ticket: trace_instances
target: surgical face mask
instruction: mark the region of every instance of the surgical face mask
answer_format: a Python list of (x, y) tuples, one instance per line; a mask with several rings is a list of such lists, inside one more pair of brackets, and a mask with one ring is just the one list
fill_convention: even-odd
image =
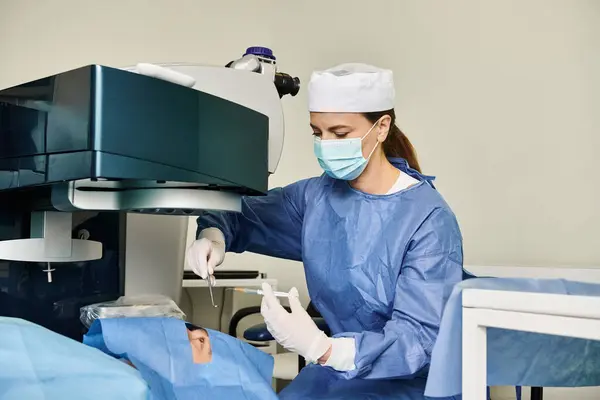
[(354, 180), (363, 172), (367, 165), (369, 160), (379, 143), (379, 140), (365, 160), (362, 151), (362, 141), (370, 134), (374, 127), (379, 123), (378, 119), (372, 126), (366, 134), (360, 138), (343, 139), (323, 140), (317, 137), (314, 140), (314, 153), (322, 169), (332, 178), (343, 180)]

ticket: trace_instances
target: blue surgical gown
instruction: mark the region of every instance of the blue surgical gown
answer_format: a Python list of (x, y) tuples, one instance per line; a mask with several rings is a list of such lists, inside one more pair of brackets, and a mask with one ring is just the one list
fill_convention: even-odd
[[(347, 372), (339, 372), (326, 367), (315, 365), (304, 368), (292, 384), (280, 394), (282, 399), (319, 398), (327, 390), (327, 398), (365, 398), (361, 392), (368, 392), (372, 398), (421, 399), (424, 395), (425, 379), (444, 307), (454, 285), (462, 280), (462, 238), (455, 216), (431, 183), (433, 179), (410, 169), (403, 159), (391, 159), (393, 165), (421, 182), (409, 188), (389, 195), (371, 195), (353, 189), (346, 181), (336, 180), (325, 175), (300, 181), (285, 187), (270, 190), (267, 196), (243, 198), (242, 213), (224, 212), (207, 212), (198, 218), (198, 230), (216, 226), (224, 233), (227, 251), (240, 253), (246, 251), (303, 262), (311, 300), (327, 322), (334, 337), (353, 337), (356, 343), (355, 370)], [(326, 390), (324, 383), (314, 384), (317, 375), (331, 383)]]

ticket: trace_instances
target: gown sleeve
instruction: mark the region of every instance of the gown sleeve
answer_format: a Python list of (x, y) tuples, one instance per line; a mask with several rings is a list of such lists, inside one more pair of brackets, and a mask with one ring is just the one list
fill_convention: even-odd
[(378, 379), (409, 378), (414, 377), (429, 364), (433, 347), (438, 333), (444, 307), (455, 284), (461, 281), (463, 270), (462, 237), (454, 215), (448, 209), (435, 209), (422, 224), (411, 239), (403, 261), (400, 274), (397, 279), (393, 310), (391, 318), (380, 331), (367, 331), (358, 333), (344, 332), (334, 336), (354, 338), (355, 346), (354, 369), (337, 373), (346, 378)]
[(284, 187), (270, 190), (266, 196), (251, 196), (242, 198), (242, 208), (241, 213), (231, 212), (206, 212), (197, 219), (198, 229), (197, 238), (201, 230), (208, 228), (218, 228), (223, 232), (225, 239), (226, 251), (240, 253), (247, 251), (270, 256), (298, 261), (302, 260), (302, 245), (301, 240), (303, 216), (306, 204), (306, 191), (312, 180), (307, 178)]

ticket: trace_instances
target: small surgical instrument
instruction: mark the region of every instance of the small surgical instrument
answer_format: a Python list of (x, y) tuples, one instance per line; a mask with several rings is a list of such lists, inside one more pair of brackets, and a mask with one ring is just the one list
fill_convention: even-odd
[(211, 301), (214, 308), (215, 308), (219, 307), (215, 304), (214, 300), (213, 291), (213, 281), (214, 277), (212, 275), (208, 275), (208, 277), (207, 282), (210, 294)]

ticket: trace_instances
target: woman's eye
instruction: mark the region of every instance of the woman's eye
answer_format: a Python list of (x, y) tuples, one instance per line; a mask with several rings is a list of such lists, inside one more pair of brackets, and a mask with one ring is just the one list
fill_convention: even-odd
[(313, 131), (313, 135), (319, 137), (321, 136), (321, 132), (319, 132)]
[(349, 132), (335, 132), (335, 135), (340, 138), (342, 137), (346, 137), (344, 136), (348, 135)]

